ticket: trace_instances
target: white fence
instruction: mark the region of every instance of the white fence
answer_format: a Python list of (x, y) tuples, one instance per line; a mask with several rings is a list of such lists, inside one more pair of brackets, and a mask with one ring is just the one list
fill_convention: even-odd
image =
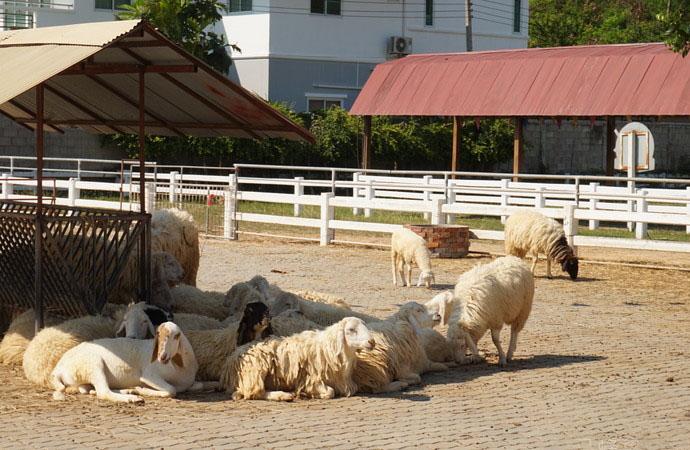
[[(690, 242), (648, 240), (648, 225), (667, 225), (690, 233), (690, 180), (640, 178), (531, 175), (520, 175), (520, 181), (512, 181), (512, 174), (457, 173), (455, 180), (449, 172), (371, 171), (363, 173), (353, 169), (247, 165), (238, 164), (221, 175), (203, 175), (191, 173), (197, 168), (186, 166), (147, 166), (147, 200), (150, 207), (155, 207), (156, 203), (183, 204), (192, 197), (203, 199), (223, 198), (222, 236), (233, 237), (236, 221), (299, 226), (319, 229), (321, 245), (336, 242), (334, 232), (338, 230), (391, 233), (401, 225), (370, 221), (374, 210), (420, 213), (432, 224), (452, 223), (458, 215), (506, 217), (520, 208), (536, 208), (544, 214), (563, 221), (569, 241), (574, 245), (690, 252)], [(122, 209), (137, 208), (131, 201), (138, 195), (138, 173), (130, 168), (122, 182), (86, 181), (74, 178), (54, 180), (57, 191), (56, 204)], [(291, 204), (292, 216), (234, 211), (234, 186), (238, 201)], [(625, 224), (634, 231), (636, 239), (584, 236), (578, 233), (578, 225), (583, 220), (592, 231), (604, 224)], [(26, 192), (17, 192), (35, 185), (34, 181), (6, 174), (0, 178), (2, 199), (26, 198)], [(122, 201), (81, 198), (81, 190), (118, 194)], [(335, 220), (335, 208), (351, 208), (355, 215), (363, 214), (368, 220)], [(503, 231), (472, 229), (478, 239), (503, 239)], [(304, 206), (318, 207), (319, 218), (304, 217)], [(286, 173), (303, 175), (286, 178)], [(119, 171), (102, 171), (111, 175)], [(110, 162), (121, 167), (121, 161)]]

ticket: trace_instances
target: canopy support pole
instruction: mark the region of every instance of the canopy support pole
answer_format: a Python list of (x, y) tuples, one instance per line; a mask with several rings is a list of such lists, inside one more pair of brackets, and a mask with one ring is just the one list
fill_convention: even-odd
[[(451, 172), (457, 172), (458, 168), (459, 152), (461, 148), (462, 122), (462, 117), (458, 116), (454, 116), (453, 119), (452, 149), (451, 168)], [(456, 175), (453, 173), (450, 177), (455, 180)]]
[(615, 117), (609, 116), (606, 119), (606, 176), (614, 176), (615, 152), (616, 141), (615, 124)]
[(34, 289), (35, 301), (34, 305), (35, 309), (35, 332), (38, 333), (44, 326), (44, 311), (42, 282), (43, 280), (42, 272), (43, 266), (43, 174), (44, 152), (44, 84), (41, 83), (36, 86), (36, 117), (37, 121), (35, 133), (36, 141), (36, 191), (37, 199), (35, 225), (35, 270)]
[(518, 181), (518, 175), (520, 172), (521, 161), (522, 157), (523, 143), (523, 122), (520, 117), (516, 117), (515, 120), (514, 143), (513, 166), (513, 181)]
[[(146, 187), (145, 147), (146, 143), (145, 118), (146, 111), (145, 106), (145, 71), (143, 66), (139, 72), (138, 82), (139, 81), (138, 103), (139, 115), (139, 131), (138, 135), (139, 143), (139, 187), (140, 213), (146, 214)], [(150, 254), (149, 250), (150, 240), (148, 235), (150, 232), (150, 220), (144, 224), (140, 239), (139, 257), (140, 275), (140, 291), (144, 301), (150, 303), (150, 286), (149, 282), (150, 272)]]
[(372, 151), (371, 146), (371, 140), (372, 118), (371, 116), (363, 116), (363, 135), (362, 158), (362, 169), (366, 170), (371, 168), (371, 155)]

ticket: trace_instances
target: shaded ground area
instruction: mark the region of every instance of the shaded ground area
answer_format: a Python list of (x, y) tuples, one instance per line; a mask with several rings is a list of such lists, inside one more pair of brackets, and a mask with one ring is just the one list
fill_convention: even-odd
[[(46, 448), (107, 447), (186, 448), (193, 447), (395, 448), (417, 446), (428, 448), (457, 448), (462, 446), (526, 448), (553, 447), (608, 449), (690, 447), (690, 293), (690, 273), (585, 264), (581, 266), (582, 281), (572, 283), (564, 277), (545, 280), (543, 263), (538, 268), (537, 291), (533, 311), (518, 345), (516, 362), (506, 370), (497, 369), (494, 348), (488, 335), (479, 344), (489, 356), (489, 363), (424, 376), (424, 385), (395, 395), (359, 396), (329, 401), (300, 401), (290, 404), (229, 401), (226, 394), (185, 395), (176, 400), (149, 400), (142, 406), (114, 405), (86, 397), (69, 396), (66, 402), (52, 402), (49, 392), (38, 390), (23, 379), (21, 371), (0, 367), (0, 448)], [(260, 273), (284, 288), (317, 290), (345, 297), (356, 309), (383, 317), (407, 300), (427, 300), (439, 289), (451, 287), (460, 273), (489, 258), (473, 257), (460, 260), (434, 260), (438, 286), (436, 290), (392, 288), (388, 251), (340, 246), (324, 248), (309, 244), (243, 238), (238, 242), (204, 241), (199, 287), (224, 291), (232, 284)], [(609, 250), (588, 250), (592, 255), (616, 259)], [(632, 261), (641, 255), (627, 254)]]

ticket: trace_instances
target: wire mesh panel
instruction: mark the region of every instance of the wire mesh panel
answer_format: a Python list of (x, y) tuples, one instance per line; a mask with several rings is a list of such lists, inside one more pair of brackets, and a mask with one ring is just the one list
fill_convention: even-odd
[[(138, 258), (129, 258), (132, 251), (139, 249), (141, 235), (149, 221), (149, 216), (144, 214), (55, 206), (44, 206), (41, 219), (43, 235), (42, 270), (43, 302), (45, 311), (58, 315), (78, 316), (100, 312), (119, 282), (125, 266), (130, 272), (132, 264), (139, 264)], [(35, 308), (35, 275), (36, 271), (35, 240), (37, 217), (35, 204), (12, 202), (0, 202), (0, 283), (4, 284), (0, 292), (0, 305), (27, 308)]]

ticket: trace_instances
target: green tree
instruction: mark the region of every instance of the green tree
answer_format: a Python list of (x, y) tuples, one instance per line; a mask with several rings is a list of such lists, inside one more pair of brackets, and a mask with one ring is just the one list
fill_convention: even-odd
[(679, 53), (684, 57), (690, 52), (690, 6), (686, 0), (677, 1), (673, 2), (668, 0), (667, 8), (666, 12), (658, 14), (657, 18), (665, 26), (664, 40), (673, 50)]
[(187, 51), (204, 60), (220, 72), (227, 73), (232, 62), (227, 50), (228, 45), (235, 51), (241, 51), (238, 47), (227, 43), (224, 36), (211, 31), (212, 27), (222, 19), (221, 12), (226, 9), (226, 4), (218, 0), (134, 0), (131, 5), (124, 4), (118, 18), (125, 20), (143, 18), (151, 22), (169, 38), (181, 44)]

